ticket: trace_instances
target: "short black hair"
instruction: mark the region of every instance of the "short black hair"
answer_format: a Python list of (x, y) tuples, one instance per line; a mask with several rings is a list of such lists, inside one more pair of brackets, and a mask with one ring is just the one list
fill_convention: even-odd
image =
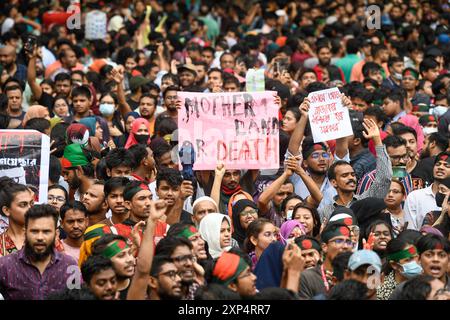
[(142, 160), (146, 158), (148, 155), (148, 153), (147, 146), (146, 146), (142, 144), (134, 144), (136, 145), (132, 145), (128, 150), (132, 156), (135, 162), (134, 166), (137, 168), (140, 164)]
[(418, 239), (416, 246), (418, 251), (420, 255), (429, 250), (433, 250), (437, 247), (442, 248), (447, 254), (450, 253), (450, 245), (449, 241), (445, 238), (441, 236), (434, 234), (427, 234)]
[(434, 280), (433, 276), (427, 275), (420, 275), (410, 280), (406, 281), (397, 299), (400, 300), (426, 300), (432, 290), (430, 282)]
[(431, 58), (426, 58), (424, 59), (423, 59), (419, 66), (419, 69), (421, 74), (424, 72), (428, 71), (428, 70), (437, 68), (439, 65), (439, 64), (435, 59)]
[(384, 97), (384, 99), (388, 99), (394, 102), (399, 102), (401, 109), (405, 108), (404, 107), (404, 96), (402, 91), (397, 89), (395, 90), (390, 91), (386, 97)]
[(128, 178), (124, 177), (114, 177), (105, 182), (104, 189), (105, 198), (108, 197), (109, 194), (115, 190), (120, 188), (124, 189), (125, 187), (130, 181)]
[(55, 229), (56, 229), (58, 220), (58, 214), (55, 208), (50, 205), (46, 204), (42, 204), (38, 205), (34, 205), (26, 212), (25, 217), (25, 228), (27, 228), (30, 220), (33, 220), (41, 218), (51, 217), (54, 221), (55, 225)]
[(161, 144), (154, 150), (153, 151), (155, 160), (160, 158), (165, 154), (168, 152), (171, 152), (172, 148), (170, 145), (166, 144)]
[(165, 237), (159, 241), (155, 248), (155, 255), (164, 255), (170, 257), (173, 253), (177, 247), (184, 246), (188, 247), (191, 251), (193, 248), (193, 246), (191, 242), (187, 239), (181, 237), (167, 236)]
[(168, 92), (171, 91), (178, 91), (176, 92), (180, 91), (180, 88), (179, 87), (175, 85), (170, 85), (172, 86), (168, 86), (163, 92), (163, 98), (165, 99)]
[(62, 206), (60, 210), (60, 214), (61, 220), (64, 220), (66, 213), (70, 210), (83, 212), (86, 218), (88, 216), (88, 212), (87, 209), (83, 203), (79, 201), (70, 201), (72, 202), (67, 202)]
[(169, 263), (173, 263), (173, 260), (169, 257), (171, 256), (161, 255), (155, 255), (151, 266), (150, 275), (153, 277), (157, 277), (157, 275), (161, 272), (162, 266)]
[(366, 300), (368, 297), (368, 290), (367, 285), (361, 282), (356, 280), (350, 279), (351, 280), (346, 280), (338, 284), (331, 289), (328, 295), (328, 300)]
[(436, 145), (442, 152), (448, 149), (449, 145), (449, 142), (447, 137), (442, 133), (438, 132), (434, 132), (429, 135), (428, 138), (429, 143), (430, 143), (434, 142)]
[(216, 72), (220, 73), (221, 77), (222, 80), (223, 78), (223, 74), (224, 74), (222, 70), (218, 68), (211, 68), (207, 73), (207, 74), (209, 77), (212, 72)]
[(331, 180), (335, 180), (336, 178), (335, 168), (338, 166), (346, 165), (351, 166), (349, 162), (342, 160), (338, 160), (333, 163), (328, 170), (327, 174), (328, 176), (328, 178), (331, 182)]
[(29, 120), (28, 120), (26, 124), (24, 129), (27, 129), (36, 130), (41, 133), (45, 134), (46, 132), (46, 130), (50, 129), (50, 127), (51, 125), (49, 120), (44, 118), (33, 118)]
[(101, 255), (92, 255), (81, 265), (81, 270), (83, 281), (89, 286), (91, 280), (93, 276), (101, 272), (109, 269), (114, 270), (111, 260)]
[[(59, 81), (70, 81), (68, 82), (72, 83), (71, 75), (68, 73), (63, 72), (56, 75), (54, 81), (55, 83)], [(73, 97), (73, 92), (72, 95)]]
[(365, 110), (363, 114), (366, 116), (373, 116), (376, 118), (377, 122), (381, 121), (383, 124), (383, 126), (387, 123), (389, 119), (380, 106), (372, 106), (374, 107), (369, 107), (369, 108)]
[(406, 148), (406, 140), (399, 136), (395, 135), (389, 135), (391, 136), (387, 136), (383, 141), (383, 143), (386, 147), (386, 149), (389, 147), (393, 148), (397, 148), (401, 146), (405, 146)]
[(106, 160), (106, 164), (107, 168), (111, 170), (114, 168), (121, 166), (126, 166), (131, 168), (132, 170), (134, 167), (135, 163), (130, 151), (124, 148), (117, 148), (112, 150), (107, 154), (105, 158)]
[[(77, 87), (72, 90), (72, 98), (76, 97), (77, 96), (83, 96), (91, 100), (92, 94), (88, 86), (86, 85), (82, 85)], [(56, 78), (55, 81), (57, 81)]]
[(422, 235), (418, 230), (408, 229), (407, 230), (403, 230), (403, 231), (399, 233), (396, 239), (399, 239), (404, 241), (409, 244), (416, 245), (418, 239), (422, 237)]
[(181, 174), (178, 170), (171, 168), (161, 168), (163, 169), (159, 170), (156, 178), (156, 184), (158, 189), (162, 181), (166, 181), (171, 187), (177, 187), (181, 186), (183, 179)]
[(406, 126), (398, 126), (400, 127), (393, 128), (393, 134), (399, 136), (404, 134), (409, 133), (413, 134), (417, 142), (417, 134), (416, 129), (415, 131), (412, 127)]

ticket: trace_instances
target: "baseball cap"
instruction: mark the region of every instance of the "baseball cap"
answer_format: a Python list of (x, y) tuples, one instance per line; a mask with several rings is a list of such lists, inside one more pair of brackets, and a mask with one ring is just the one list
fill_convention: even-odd
[(359, 250), (355, 252), (351, 255), (351, 256), (348, 263), (348, 268), (352, 271), (356, 270), (359, 267), (363, 265), (370, 265), (374, 267), (375, 268), (377, 272), (381, 272), (382, 263), (381, 262), (380, 258), (374, 251), (370, 250)]

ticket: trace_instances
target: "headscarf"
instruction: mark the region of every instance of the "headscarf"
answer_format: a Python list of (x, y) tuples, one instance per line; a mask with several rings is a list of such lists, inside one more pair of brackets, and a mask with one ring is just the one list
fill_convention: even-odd
[(259, 259), (254, 272), (257, 277), (256, 284), (257, 289), (260, 290), (271, 287), (280, 287), (281, 283), (282, 276), (283, 270), (283, 266), (282, 257), (285, 247), (282, 243), (278, 242), (273, 242), (265, 249)]
[(223, 252), (216, 262), (213, 269), (212, 278), (212, 283), (218, 283), (227, 286), (237, 279), (237, 278), (249, 265), (243, 258), (236, 254), (227, 252)]
[(117, 234), (117, 230), (113, 227), (110, 227), (104, 224), (96, 224), (87, 228), (84, 234), (84, 240), (80, 248), (79, 263), (80, 268), (92, 253), (92, 246), (94, 242), (106, 234)]
[(240, 219), (240, 214), (246, 207), (250, 207), (256, 210), (258, 210), (258, 208), (256, 204), (252, 201), (247, 199), (242, 199), (238, 201), (232, 207), (232, 212), (233, 232), (232, 236), (239, 244), (241, 248), (246, 237), (246, 230), (241, 226)]
[(306, 234), (305, 228), (304, 227), (302, 223), (301, 223), (297, 220), (288, 220), (281, 225), (280, 230), (281, 241), (285, 246), (287, 243), (287, 241), (292, 231), (297, 227), (299, 227), (304, 236), (304, 234)]
[(441, 237), (445, 237), (444, 236), (441, 231), (436, 228), (429, 226), (422, 226), (420, 230), (421, 233), (432, 234), (437, 235)]
[(78, 122), (85, 125), (88, 128), (90, 137), (94, 137), (95, 136), (96, 126), (97, 119), (93, 116), (89, 117), (86, 117), (79, 120)]
[(48, 116), (49, 118), (49, 112), (47, 108), (41, 105), (32, 105), (34, 106), (30, 106), (25, 115), (22, 124), (23, 127), (25, 127), (28, 121), (35, 118), (44, 118)]
[(200, 223), (199, 227), (199, 231), (201, 236), (207, 243), (209, 252), (213, 259), (217, 258), (225, 251), (227, 251), (232, 248), (229, 246), (221, 249), (220, 242), (220, 231), (223, 220), (227, 220), (231, 227), (231, 219), (226, 215), (219, 213), (210, 213), (203, 218)]
[[(133, 145), (138, 144), (138, 142), (135, 137), (140, 126), (143, 124), (147, 127), (149, 134), (150, 134), (150, 127), (149, 123), (146, 119), (142, 118), (139, 118), (134, 120), (131, 127), (131, 131), (125, 145), (125, 149), (129, 148)], [(150, 142), (150, 135), (149, 137), (147, 141), (147, 146)]]
[(67, 128), (66, 133), (66, 142), (68, 145), (73, 144), (78, 144), (84, 147), (88, 145), (89, 139), (89, 133), (88, 129), (84, 124), (78, 123), (73, 123)]

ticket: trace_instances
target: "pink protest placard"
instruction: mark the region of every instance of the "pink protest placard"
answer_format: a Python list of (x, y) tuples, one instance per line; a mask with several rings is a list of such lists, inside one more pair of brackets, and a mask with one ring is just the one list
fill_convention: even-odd
[(342, 105), (341, 94), (338, 88), (331, 88), (329, 89), (313, 92), (308, 95), (310, 102), (310, 108), (308, 114), (313, 138), (315, 143), (336, 139), (349, 136), (353, 134), (348, 109)]
[(178, 144), (180, 148), (188, 142), (193, 146), (194, 154), (193, 170), (214, 170), (218, 163), (223, 163), (227, 169), (279, 169), (279, 135), (280, 123), (278, 119), (278, 106), (274, 102), (276, 92), (270, 91), (263, 92), (235, 92), (213, 93), (178, 92), (178, 96), (182, 103), (178, 116)]

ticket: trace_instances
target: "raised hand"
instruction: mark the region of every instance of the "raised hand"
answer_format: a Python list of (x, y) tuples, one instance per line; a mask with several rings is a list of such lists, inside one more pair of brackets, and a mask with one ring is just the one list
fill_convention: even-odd
[(226, 170), (224, 165), (223, 163), (219, 163), (216, 168), (215, 171), (215, 175), (218, 177), (223, 178), (224, 175)]
[(348, 98), (345, 94), (341, 94), (341, 97), (343, 105), (349, 109), (353, 109), (353, 104), (349, 97)]
[(188, 197), (193, 195), (194, 191), (193, 184), (192, 186), (192, 181), (186, 180), (184, 180), (181, 185), (181, 198), (185, 201)]
[(366, 131), (365, 133), (363, 130), (363, 134), (365, 138), (369, 140), (369, 139), (376, 138), (380, 138), (380, 131), (376, 123), (371, 119), (364, 119), (363, 124), (364, 127)]
[(281, 99), (278, 95), (274, 95), (274, 102), (280, 109), (281, 107)]
[(363, 249), (368, 250), (373, 250), (375, 239), (374, 233), (372, 231), (369, 235), (367, 242), (366, 239), (363, 239)]
[(307, 118), (310, 106), (310, 100), (306, 97), (300, 105), (299, 108), (299, 110), (301, 114), (301, 116)]
[(119, 84), (123, 82), (124, 78), (124, 70), (123, 66), (119, 65), (118, 67), (112, 69), (111, 74), (113, 78), (114, 81)]
[(283, 266), (285, 270), (303, 271), (304, 267), (305, 261), (301, 253), (301, 249), (295, 244), (290, 243), (286, 247), (284, 251), (282, 256)]
[(158, 220), (162, 220), (162, 219), (166, 214), (167, 209), (167, 205), (165, 201), (161, 199), (157, 199), (159, 200), (153, 201), (151, 202), (150, 207), (151, 209), (150, 214), (148, 219), (156, 223)]

